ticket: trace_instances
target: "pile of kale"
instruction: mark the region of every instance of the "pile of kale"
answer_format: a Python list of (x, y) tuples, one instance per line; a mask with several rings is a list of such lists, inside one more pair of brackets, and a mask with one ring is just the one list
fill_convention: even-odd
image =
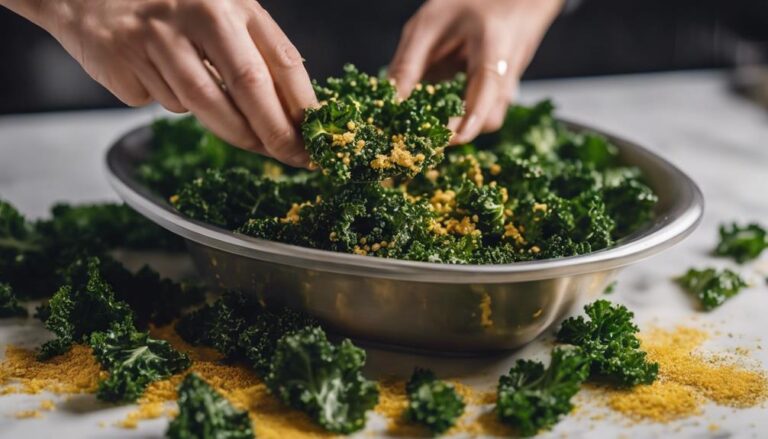
[(387, 79), (372, 77), (347, 65), (342, 78), (329, 78), (325, 84), (314, 84), (322, 106), (307, 111), (302, 129), (310, 156), (322, 172), (293, 169), (253, 154), (241, 160), (242, 153), (216, 139), (193, 119), (162, 120), (155, 124), (156, 148), (138, 174), (149, 187), (169, 198), (176, 208), (188, 217), (256, 237), (319, 249), (410, 260), (464, 264), (492, 264), (578, 255), (605, 248), (642, 227), (651, 219), (658, 198), (644, 182), (639, 168), (620, 165), (617, 148), (601, 135), (575, 132), (554, 119), (552, 103), (545, 101), (531, 107), (511, 106), (499, 132), (479, 138), (475, 144), (447, 148), (452, 132), (446, 127), (450, 118), (462, 114), (463, 78), (419, 87), (407, 100), (397, 100), (393, 85)]

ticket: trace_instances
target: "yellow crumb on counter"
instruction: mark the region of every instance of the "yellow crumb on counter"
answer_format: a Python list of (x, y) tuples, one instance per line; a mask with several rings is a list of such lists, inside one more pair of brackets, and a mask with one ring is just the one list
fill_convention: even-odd
[(47, 411), (51, 411), (55, 409), (55, 405), (53, 401), (49, 399), (46, 399), (41, 401), (38, 407), (39, 410)]
[(33, 419), (42, 418), (42, 414), (37, 410), (23, 410), (15, 413), (14, 412), (14, 417), (19, 420), (26, 419)]

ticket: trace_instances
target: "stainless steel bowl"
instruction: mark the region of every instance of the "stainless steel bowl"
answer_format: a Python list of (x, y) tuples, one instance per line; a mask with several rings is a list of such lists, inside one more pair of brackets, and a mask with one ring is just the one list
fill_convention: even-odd
[[(500, 265), (455, 265), (405, 261), (323, 251), (247, 237), (184, 217), (167, 202), (142, 185), (135, 177), (135, 169), (151, 150), (151, 128), (141, 127), (128, 133), (111, 147), (106, 159), (110, 183), (125, 202), (154, 222), (186, 239), (192, 256), (201, 274), (218, 288), (242, 290), (258, 296), (268, 305), (283, 304), (304, 310), (322, 321), (330, 330), (362, 341), (413, 349), (455, 353), (476, 353), (512, 349), (528, 343), (557, 321), (574, 305), (599, 294), (620, 268), (655, 254), (677, 243), (693, 231), (702, 217), (704, 204), (701, 192), (690, 178), (666, 160), (636, 144), (606, 133), (602, 133), (619, 147), (622, 161), (640, 167), (660, 199), (654, 222), (610, 248), (585, 255), (558, 259)], [(568, 123), (574, 130), (586, 130), (584, 126)]]

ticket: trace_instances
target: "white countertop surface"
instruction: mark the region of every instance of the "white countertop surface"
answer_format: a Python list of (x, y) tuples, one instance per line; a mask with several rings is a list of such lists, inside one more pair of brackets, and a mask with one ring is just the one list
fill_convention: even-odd
[[(716, 243), (716, 229), (719, 222), (753, 220), (768, 223), (768, 112), (730, 93), (725, 75), (718, 72), (690, 72), (528, 82), (521, 87), (524, 103), (551, 96), (563, 117), (602, 128), (647, 146), (682, 168), (701, 186), (707, 205), (703, 222), (692, 236), (669, 251), (624, 270), (619, 276), (617, 291), (609, 299), (626, 304), (635, 312), (641, 328), (651, 325), (671, 326), (698, 316), (698, 324), (712, 324), (723, 332), (706, 344), (708, 350), (728, 349), (744, 344), (755, 344), (768, 335), (768, 288), (764, 279), (768, 272), (768, 253), (757, 262), (740, 267), (727, 260), (707, 256)], [(112, 110), (0, 117), (0, 198), (8, 199), (30, 217), (43, 216), (54, 201), (88, 202), (118, 199), (104, 179), (103, 152), (121, 133), (163, 114), (157, 107), (138, 110)], [(110, 424), (122, 418), (130, 408), (99, 405), (85, 397), (78, 403), (62, 403), (41, 419), (17, 420), (12, 417), (16, 411), (35, 408), (46, 395), (12, 395), (0, 397), (0, 438), (161, 437), (168, 421), (164, 419), (143, 422), (137, 430), (98, 427), (100, 420)], [(768, 408), (761, 406), (740, 410), (706, 405), (703, 415), (665, 425), (639, 424), (630, 426), (611, 420), (594, 421), (576, 416), (567, 417), (544, 437), (663, 437), (768, 437)], [(518, 358), (545, 358), (551, 347), (541, 340), (502, 358), (445, 359), (369, 350), (369, 362), (372, 373), (397, 373), (407, 377), (415, 364), (431, 367), (440, 375), (458, 376), (462, 382), (479, 386), (491, 385)], [(735, 267), (755, 284), (715, 311), (707, 314), (695, 311), (691, 299), (669, 280), (689, 267), (706, 265)], [(0, 320), (0, 350), (8, 343), (34, 346), (46, 333), (35, 320)], [(754, 350), (749, 356), (768, 370), (768, 350)], [(721, 427), (714, 433), (706, 427), (713, 421)], [(369, 422), (375, 430), (377, 422)]]

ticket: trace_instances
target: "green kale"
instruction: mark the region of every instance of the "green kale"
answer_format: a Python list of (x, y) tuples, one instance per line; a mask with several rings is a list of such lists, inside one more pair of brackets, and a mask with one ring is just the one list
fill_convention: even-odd
[(413, 176), (443, 160), (443, 149), (447, 146), (452, 134), (447, 125), (449, 117), (463, 115), (463, 103), (461, 97), (465, 82), (463, 77), (433, 85), (419, 85), (407, 99), (401, 101), (397, 98), (395, 86), (388, 79), (372, 77), (359, 71), (352, 65), (345, 65), (343, 78), (329, 78), (324, 86), (314, 82), (316, 93), (321, 104), (319, 108), (307, 109), (301, 130), (311, 159), (322, 168), (326, 175), (337, 181), (376, 181), (399, 175)]
[(244, 167), (259, 173), (277, 173), (288, 172), (288, 168), (269, 158), (230, 146), (205, 129), (194, 117), (189, 116), (180, 118), (157, 120), (153, 125), (153, 137), (154, 147), (146, 162), (138, 168), (138, 177), (152, 189), (164, 196), (169, 197), (176, 193), (181, 185), (203, 176), (206, 169), (224, 169), (235, 166)]
[(453, 386), (444, 381), (438, 380), (432, 371), (424, 369), (416, 368), (406, 386), (406, 392), (408, 396), (408, 408), (405, 415), (408, 420), (424, 425), (434, 434), (442, 434), (451, 428), (464, 411), (465, 404), (461, 396), (457, 394)]
[(741, 289), (747, 286), (746, 282), (736, 273), (728, 269), (724, 269), (719, 271), (713, 268), (707, 268), (702, 270), (692, 269), (687, 270), (686, 274), (677, 279), (678, 283), (684, 288), (697, 297), (704, 310), (709, 311), (714, 309), (722, 305), (727, 300), (739, 293)]
[(303, 313), (287, 308), (283, 308), (276, 311), (263, 310), (257, 316), (249, 327), (241, 333), (238, 339), (238, 347), (244, 356), (260, 376), (264, 377), (269, 373), (278, 342), (283, 336), (291, 334), (305, 328), (317, 325), (317, 321)]
[(312, 183), (312, 177), (302, 176), (298, 178), (276, 180), (255, 174), (247, 169), (238, 167), (224, 170), (210, 169), (201, 177), (183, 186), (177, 195), (170, 199), (177, 210), (193, 219), (231, 229), (239, 227), (251, 217), (282, 217), (287, 213), (293, 204), (314, 198), (321, 192)]
[(606, 286), (603, 292), (604, 295), (609, 295), (614, 293), (618, 282), (616, 281), (614, 281), (612, 282)]
[(178, 398), (179, 414), (170, 423), (165, 437), (172, 439), (253, 439), (254, 435), (251, 422), (247, 412), (237, 410), (223, 397), (197, 375), (192, 372), (185, 377), (178, 390)]
[(545, 369), (543, 363), (526, 360), (518, 360), (508, 373), (500, 377), (498, 386), (496, 410), (500, 420), (518, 429), (522, 436), (533, 436), (543, 429), (549, 429), (558, 422), (559, 418), (572, 410), (571, 398), (579, 391), (581, 385), (588, 375), (590, 359), (578, 348), (566, 348), (558, 347), (553, 350), (550, 365)]
[(112, 402), (133, 402), (141, 396), (150, 383), (167, 378), (174, 374), (187, 369), (190, 365), (190, 361), (186, 354), (176, 351), (167, 341), (152, 339), (147, 332), (138, 332), (130, 323), (120, 322), (113, 325), (106, 331), (91, 333), (89, 342), (95, 356), (104, 369), (108, 370), (110, 376), (99, 383), (97, 394), (99, 399)]
[(589, 320), (581, 316), (569, 318), (563, 322), (557, 334), (558, 341), (575, 345), (581, 347), (590, 361), (591, 378), (609, 381), (622, 386), (633, 386), (639, 384), (649, 384), (656, 380), (658, 372), (658, 363), (648, 363), (645, 351), (640, 350), (640, 343), (636, 335), (638, 328), (633, 322), (634, 314), (622, 305), (612, 305), (608, 300), (598, 300), (584, 307)]
[(10, 285), (5, 283), (0, 283), (0, 318), (19, 317), (26, 317), (28, 314), (26, 308), (19, 303), (17, 298), (14, 294)]
[(75, 343), (86, 341), (93, 332), (107, 330), (114, 324), (133, 325), (133, 315), (128, 305), (117, 299), (111, 286), (103, 278), (100, 271), (101, 261), (97, 258), (90, 258), (84, 263), (87, 268), (87, 275), (76, 279), (69, 284), (62, 286), (49, 301), (49, 309), (46, 313), (45, 327), (55, 334), (56, 338), (43, 344), (39, 352), (40, 359), (47, 359), (65, 352)]
[(78, 255), (94, 255), (117, 248), (124, 248), (142, 250), (162, 250), (179, 251), (185, 247), (182, 239), (151, 222), (126, 205), (109, 203), (72, 205), (60, 203), (55, 205), (51, 210), (52, 218), (38, 222), (35, 227), (44, 241), (54, 244), (57, 251), (77, 249)]
[(365, 351), (354, 346), (348, 339), (337, 345), (331, 344), (327, 339), (323, 330), (318, 327), (310, 327), (282, 337), (277, 344), (270, 373), (266, 376), (266, 382), (272, 392), (287, 404), (308, 414), (326, 430), (336, 433), (348, 434), (364, 428), (366, 412), (374, 407), (378, 401), (379, 392), (377, 384), (364, 378), (361, 371), (365, 361)]
[(768, 232), (758, 224), (752, 223), (745, 226), (741, 226), (733, 222), (730, 226), (724, 224), (719, 227), (720, 240), (714, 252), (717, 256), (727, 256), (731, 257), (739, 263), (743, 263), (757, 258), (768, 246)]
[(51, 273), (54, 262), (44, 250), (40, 237), (36, 232), (33, 224), (27, 221), (24, 217), (13, 205), (0, 199), (0, 281), (10, 284), (18, 298), (35, 298), (46, 295), (50, 295), (60, 283), (58, 277)]

